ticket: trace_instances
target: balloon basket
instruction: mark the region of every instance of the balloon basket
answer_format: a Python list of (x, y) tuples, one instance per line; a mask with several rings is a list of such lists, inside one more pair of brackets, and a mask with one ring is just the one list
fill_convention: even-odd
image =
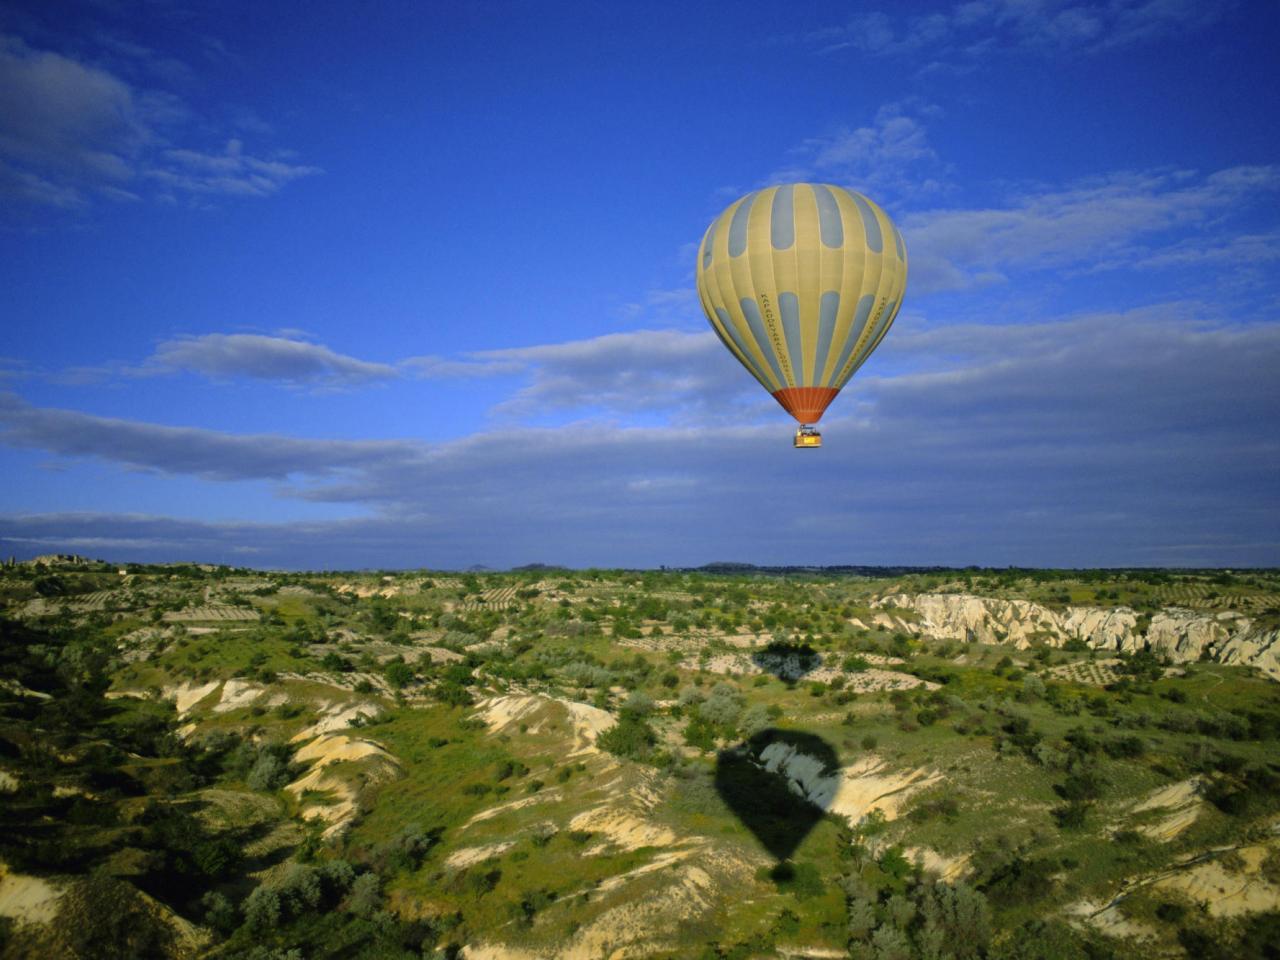
[(797, 449), (805, 449), (820, 448), (822, 444), (821, 435), (813, 426), (807, 425), (801, 425), (797, 430), (794, 436), (793, 447)]

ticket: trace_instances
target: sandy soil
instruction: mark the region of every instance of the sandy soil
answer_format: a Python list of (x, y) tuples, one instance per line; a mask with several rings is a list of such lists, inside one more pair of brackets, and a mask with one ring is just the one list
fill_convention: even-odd
[(250, 706), (265, 692), (264, 688), (257, 684), (241, 680), (231, 679), (225, 681), (219, 702), (213, 708), (213, 713), (224, 713), (237, 709)]
[(948, 857), (930, 847), (905, 847), (903, 853), (908, 861), (920, 863), (925, 871), (936, 875), (943, 881), (952, 882), (962, 877), (968, 872), (970, 857), (968, 853), (953, 857)]
[(549, 702), (548, 698), (531, 695), (512, 694), (482, 701), (479, 706), (482, 717), (492, 730), (500, 730), (529, 717), (542, 706)]
[(559, 956), (563, 960), (620, 960), (631, 952), (627, 950), (628, 946), (643, 944), (647, 947), (654, 942), (656, 932), (671, 928), (681, 920), (694, 918), (711, 909), (716, 901), (719, 885), (706, 870), (695, 864), (684, 864), (676, 873), (671, 883), (651, 897), (623, 900), (581, 929)]
[(1142, 888), (1179, 894), (1199, 903), (1214, 917), (1233, 917), (1248, 913), (1273, 910), (1280, 906), (1280, 886), (1271, 883), (1260, 875), (1260, 867), (1274, 848), (1264, 843), (1235, 849), (1243, 865), (1242, 869), (1230, 868), (1220, 856), (1177, 867), (1154, 875), (1134, 879), (1127, 883), (1125, 893), (1108, 903), (1081, 901), (1066, 907), (1067, 914), (1112, 936), (1145, 939), (1155, 936), (1155, 931), (1145, 925), (1129, 919), (1123, 913), (1123, 901), (1130, 893)]
[(1083, 900), (1067, 907), (1065, 912), (1080, 923), (1086, 924), (1112, 937), (1141, 940), (1154, 939), (1157, 935), (1156, 931), (1147, 925), (1136, 922), (1127, 918), (1120, 909), (1117, 903), (1103, 904), (1087, 900)]
[(779, 741), (769, 745), (759, 756), (766, 769), (783, 774), (797, 786), (799, 791), (822, 808), (845, 816), (854, 824), (873, 810), (880, 810), (888, 820), (895, 819), (910, 796), (919, 790), (943, 781), (943, 775), (922, 767), (904, 771), (892, 771), (880, 757), (868, 754), (849, 766), (834, 772), (824, 770), (820, 761), (796, 750), (793, 746)]
[(344, 704), (328, 705), (321, 709), (319, 719), (312, 725), (300, 731), (291, 738), (291, 742), (297, 742), (348, 728), (360, 717), (367, 719), (375, 717), (380, 710), (376, 704), (366, 702), (350, 705)]
[(200, 685), (188, 684), (184, 683), (178, 686), (165, 688), (162, 693), (165, 698), (174, 700), (176, 710), (179, 715), (185, 714), (201, 701), (218, 689), (223, 681), (213, 681)]
[(309, 802), (301, 811), (302, 819), (323, 821), (327, 825), (322, 835), (327, 839), (336, 837), (346, 828), (358, 813), (357, 789), (348, 779), (332, 768), (336, 765), (365, 761), (359, 772), (370, 781), (394, 775), (399, 768), (399, 762), (380, 745), (368, 740), (360, 740), (341, 735), (325, 735), (301, 748), (294, 756), (299, 762), (316, 761), (311, 769), (302, 777), (286, 786), (285, 790), (300, 799), (305, 791), (312, 790), (328, 794), (326, 799)]
[(542, 723), (534, 721), (534, 714), (550, 704), (558, 705), (566, 711), (573, 730), (573, 744), (566, 757), (571, 758), (600, 752), (595, 745), (595, 737), (616, 724), (616, 718), (606, 711), (584, 703), (535, 695), (511, 694), (482, 701), (479, 705), (481, 715), (492, 730), (500, 730), (520, 722), (529, 722), (534, 733), (541, 731)]
[[(633, 850), (642, 847), (667, 847), (677, 842), (677, 835), (667, 828), (610, 805), (604, 805), (579, 813), (569, 823), (569, 829), (589, 831), (606, 839), (610, 843), (626, 850)], [(586, 853), (602, 852), (594, 849)]]
[(558, 701), (568, 709), (573, 724), (575, 744), (574, 748), (567, 756), (572, 757), (600, 752), (595, 745), (596, 737), (616, 724), (616, 718), (606, 711), (587, 704), (573, 701), (562, 700)]
[(616, 890), (631, 881), (645, 875), (656, 872), (686, 859), (698, 851), (696, 847), (691, 847), (683, 849), (671, 850), (658, 855), (651, 861), (630, 871), (612, 876), (595, 886), (595, 892), (601, 894)]
[(534, 953), (529, 951), (492, 943), (481, 943), (464, 946), (460, 955), (465, 960), (548, 960), (553, 955), (544, 953)]
[(35, 877), (10, 872), (7, 865), (0, 861), (0, 916), (9, 917), (20, 923), (47, 923), (55, 918), (62, 891), (45, 880)]
[(1131, 813), (1136, 814), (1159, 810), (1168, 811), (1168, 815), (1157, 821), (1141, 825), (1136, 828), (1141, 833), (1155, 840), (1166, 842), (1173, 839), (1192, 825), (1205, 805), (1199, 796), (1200, 782), (1197, 777), (1160, 788), (1131, 808)]
[(464, 829), (473, 825), (490, 819), (504, 813), (541, 803), (552, 802), (562, 799), (561, 793), (557, 790), (543, 790), (537, 794), (485, 809), (477, 813), (464, 824)]
[(1179, 892), (1206, 906), (1210, 915), (1217, 917), (1230, 917), (1252, 912), (1275, 910), (1280, 904), (1280, 888), (1264, 879), (1258, 871), (1271, 849), (1266, 845), (1260, 844), (1240, 848), (1236, 851), (1244, 862), (1244, 869), (1239, 872), (1230, 871), (1219, 858), (1197, 864), (1191, 868), (1161, 879), (1152, 884), (1154, 888)]
[[(801, 683), (813, 681), (828, 683), (838, 677), (844, 677), (846, 689), (861, 693), (901, 689), (906, 690), (921, 686), (931, 690), (939, 688), (936, 683), (924, 681), (912, 675), (876, 667), (872, 667), (862, 671), (848, 672), (834, 666), (820, 666), (806, 673), (800, 673), (793, 667), (787, 675)], [(767, 671), (755, 663), (750, 656), (739, 654), (718, 654), (702, 663), (695, 657), (687, 657), (681, 665), (688, 670), (704, 669), (709, 672), (732, 676), (753, 676), (767, 672), (776, 674), (776, 668)], [(873, 658), (882, 661), (891, 661), (893, 658)], [(869, 655), (864, 658), (873, 663)]]
[(515, 841), (507, 841), (476, 847), (459, 849), (448, 856), (445, 860), (445, 866), (455, 869), (462, 869), (498, 856), (515, 845)]
[(463, 655), (442, 647), (431, 646), (422, 649), (422, 655), (428, 656), (433, 663), (450, 663), (459, 662), (464, 659)]
[(382, 746), (370, 740), (356, 739), (341, 735), (325, 735), (299, 749), (295, 755), (297, 761), (303, 762), (316, 760), (315, 770), (337, 762), (360, 760), (374, 755), (394, 764), (395, 760)]

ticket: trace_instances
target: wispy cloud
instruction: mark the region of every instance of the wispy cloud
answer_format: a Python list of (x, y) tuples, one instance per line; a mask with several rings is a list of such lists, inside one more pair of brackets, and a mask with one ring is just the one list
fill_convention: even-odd
[(141, 87), (105, 67), (65, 53), (30, 46), (19, 37), (0, 35), (0, 195), (29, 204), (69, 209), (84, 208), (99, 199), (136, 200), (151, 197), (172, 200), (195, 196), (268, 196), (292, 180), (321, 172), (317, 166), (299, 163), (285, 154), (248, 154), (239, 138), (224, 138), (216, 150), (195, 143), (204, 139), (193, 111), (176, 95), (162, 88)]
[[(914, 293), (962, 289), (1005, 279), (1013, 272), (1052, 268), (1107, 269), (1138, 266), (1155, 268), (1216, 249), (1221, 260), (1225, 246), (1241, 243), (1223, 234), (1221, 219), (1255, 208), (1259, 193), (1280, 190), (1280, 166), (1248, 166), (1228, 169), (1204, 176), (1186, 170), (1115, 174), (1062, 188), (1018, 191), (1006, 206), (977, 209), (943, 209), (907, 214), (901, 225), (911, 251), (911, 282)], [(1272, 256), (1266, 235), (1251, 240), (1248, 253), (1252, 262)]]
[(90, 458), (115, 463), (128, 468), (220, 481), (258, 479), (285, 480), (293, 476), (324, 477), (344, 470), (361, 469), (373, 460), (413, 459), (420, 451), (416, 445), (398, 441), (309, 440), (276, 435), (242, 435), (197, 428), (179, 427), (91, 415), (77, 411), (31, 406), (13, 394), (0, 394), (0, 441), (15, 447), (39, 449), (61, 456)]
[(318, 167), (288, 162), (282, 159), (264, 159), (246, 155), (240, 139), (230, 139), (221, 152), (208, 153), (187, 149), (170, 149), (162, 152), (166, 165), (156, 165), (146, 170), (145, 175), (166, 189), (171, 197), (184, 193), (235, 196), (269, 196), (291, 181), (322, 172)]
[(685, 412), (691, 416), (704, 416), (715, 403), (733, 406), (743, 392), (755, 387), (710, 331), (695, 334), (671, 330), (641, 330), (564, 343), (495, 351), (477, 355), (491, 362), (520, 364), (530, 382), (495, 409), (500, 413), (522, 416), (565, 410), (626, 413), (660, 410)]
[(962, 0), (946, 10), (920, 15), (873, 11), (856, 14), (842, 25), (813, 32), (806, 39), (825, 55), (848, 50), (890, 58), (914, 54), (971, 61), (999, 50), (1096, 52), (1139, 44), (1200, 29), (1224, 17), (1232, 3), (1204, 3), (1193, 0), (1108, 0), (1104, 2), (1079, 2), (1075, 0)]
[[(1259, 425), (1280, 421), (1274, 371), (1280, 368), (1280, 326), (1211, 323), (1193, 304), (1024, 325), (903, 329), (886, 341), (885, 350), (909, 362), (910, 374), (856, 377), (824, 422), (827, 444), (820, 456), (800, 459), (788, 448), (786, 418), (746, 419), (741, 424), (626, 426), (589, 418), (561, 427), (505, 426), (451, 442), (315, 440), (177, 428), (37, 407), (11, 397), (0, 405), (0, 441), (71, 458), (88, 457), (130, 467), (219, 481), (274, 480), (284, 496), (367, 508), (368, 518), (331, 524), (195, 526), (153, 518), (2, 518), (0, 535), (52, 543), (79, 537), (169, 537), (166, 555), (209, 556), (211, 543), (252, 547), (259, 562), (291, 565), (519, 563), (538, 560), (578, 563), (687, 563), (727, 556), (760, 561), (1012, 563), (1276, 563), (1280, 549), (1280, 443)], [(639, 357), (662, 368), (664, 351), (701, 356), (702, 347), (671, 338), (543, 348), (515, 360), (581, 370), (587, 389), (560, 394), (554, 378), (548, 396), (591, 410), (593, 379), (626, 379)]]
[(256, 380), (300, 388), (328, 390), (353, 388), (400, 379), (471, 379), (504, 376), (522, 382), (511, 397), (493, 409), (502, 418), (526, 419), (567, 411), (625, 414), (658, 410), (683, 410), (703, 416), (712, 403), (731, 403), (754, 387), (708, 329), (696, 334), (677, 330), (640, 330), (560, 343), (466, 353), (460, 357), (419, 356), (383, 363), (356, 358), (298, 337), (216, 333), (179, 337), (162, 342), (145, 362), (137, 366), (63, 372), (64, 382), (89, 382), (122, 373), (141, 377), (191, 372), (217, 381)]
[(216, 379), (252, 378), (298, 386), (349, 387), (399, 377), (400, 371), (393, 365), (362, 360), (338, 353), (325, 346), (294, 338), (239, 333), (235, 334), (210, 333), (205, 335), (181, 337), (162, 342), (139, 371), (149, 373), (189, 371)]
[(942, 193), (947, 188), (947, 169), (930, 143), (924, 118), (937, 115), (937, 107), (905, 101), (882, 106), (870, 124), (858, 127), (841, 127), (828, 134), (808, 139), (789, 151), (785, 165), (765, 178), (770, 183), (816, 179), (850, 186), (883, 202), (907, 199), (919, 200)]

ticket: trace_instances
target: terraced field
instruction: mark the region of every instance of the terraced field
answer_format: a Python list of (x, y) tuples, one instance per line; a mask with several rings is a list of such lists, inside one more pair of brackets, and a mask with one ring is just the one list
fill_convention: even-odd
[(518, 588), (515, 584), (494, 589), (484, 591), (478, 599), (469, 599), (462, 604), (462, 609), (470, 611), (481, 610), (499, 611), (508, 609), (516, 604), (516, 593)]
[(230, 605), (209, 604), (177, 611), (166, 612), (163, 616), (164, 622), (179, 623), (195, 622), (200, 623), (221, 623), (258, 621), (261, 615), (254, 609)]
[(1277, 598), (1273, 595), (1235, 590), (1206, 583), (1184, 582), (1176, 585), (1155, 587), (1151, 592), (1162, 604), (1207, 610), (1236, 610), (1248, 613), (1257, 613), (1276, 606)]

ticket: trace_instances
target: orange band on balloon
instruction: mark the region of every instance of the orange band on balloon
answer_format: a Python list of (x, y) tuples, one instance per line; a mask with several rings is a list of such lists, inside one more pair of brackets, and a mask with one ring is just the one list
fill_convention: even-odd
[(772, 394), (784, 409), (802, 424), (812, 424), (818, 422), (830, 403), (839, 392), (838, 388), (822, 387), (788, 387), (776, 391)]

